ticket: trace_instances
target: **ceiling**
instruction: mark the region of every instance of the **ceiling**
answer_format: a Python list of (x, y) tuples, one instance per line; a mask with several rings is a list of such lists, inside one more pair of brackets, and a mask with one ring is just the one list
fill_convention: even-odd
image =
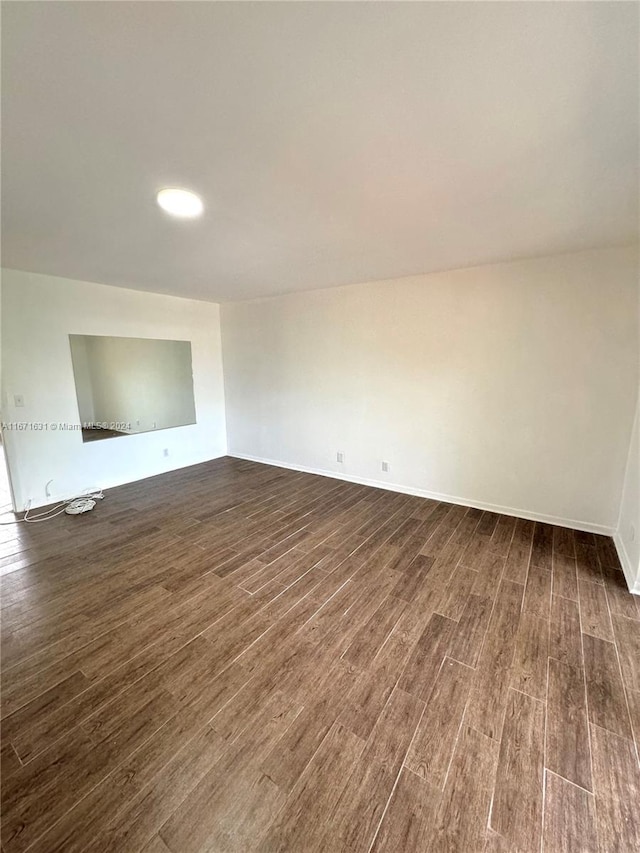
[[(398, 3), (4, 2), (3, 7), (3, 265), (8, 267), (214, 301), (240, 299), (631, 242), (638, 234), (638, 4), (622, 2), (582, 3)], [(165, 186), (189, 187), (202, 195), (207, 209), (201, 220), (174, 221), (156, 207), (155, 192)]]

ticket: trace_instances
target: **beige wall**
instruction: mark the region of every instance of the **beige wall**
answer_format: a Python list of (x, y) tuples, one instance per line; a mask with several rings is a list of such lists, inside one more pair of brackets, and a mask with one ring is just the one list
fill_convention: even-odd
[[(229, 453), (331, 474), (595, 530), (613, 532), (617, 522), (637, 388), (637, 253), (629, 248), (571, 254), (222, 305), (222, 328)], [(391, 463), (388, 475), (380, 470), (383, 459)], [(336, 463), (336, 452), (345, 452), (345, 463)]]

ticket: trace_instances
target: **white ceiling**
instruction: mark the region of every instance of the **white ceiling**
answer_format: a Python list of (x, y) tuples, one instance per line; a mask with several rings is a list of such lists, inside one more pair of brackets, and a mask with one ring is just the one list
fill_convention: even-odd
[[(3, 264), (9, 267), (209, 300), (228, 300), (384, 278), (633, 241), (638, 229), (638, 4), (609, 2), (595, 3), (299, 3), (3, 2)], [(155, 206), (155, 191), (169, 184), (194, 189), (203, 196), (207, 211), (199, 221), (173, 221)]]

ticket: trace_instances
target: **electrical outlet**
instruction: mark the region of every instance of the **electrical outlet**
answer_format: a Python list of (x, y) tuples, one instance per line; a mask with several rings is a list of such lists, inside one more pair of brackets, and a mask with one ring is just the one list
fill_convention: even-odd
[(163, 456), (166, 457), (170, 456), (169, 455), (169, 450), (168, 448), (164, 448), (163, 452)]
[(381, 466), (381, 470), (384, 472), (389, 472), (390, 470), (390, 465), (388, 461), (382, 461)]
[(344, 463), (345, 454), (341, 451), (338, 451), (336, 455), (337, 461), (339, 463)]

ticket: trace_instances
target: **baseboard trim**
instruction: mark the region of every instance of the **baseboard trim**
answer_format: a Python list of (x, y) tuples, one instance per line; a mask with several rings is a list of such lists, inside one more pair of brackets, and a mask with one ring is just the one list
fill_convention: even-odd
[[(82, 491), (66, 491), (53, 494), (46, 499), (35, 500), (30, 503), (28, 511), (45, 510), (64, 501), (80, 496), (89, 491), (105, 491), (167, 474), (223, 458), (228, 455), (226, 451), (217, 455), (183, 464), (168, 466), (162, 470), (129, 479), (122, 479), (118, 477), (114, 479), (103, 478), (100, 485), (83, 487)], [(22, 509), (12, 511), (21, 518), (27, 510), (28, 501), (24, 500)]]
[(614, 543), (618, 554), (629, 590), (634, 594), (640, 595), (640, 576), (636, 578), (637, 566), (635, 569), (627, 552), (623, 541), (618, 531), (616, 531), (613, 536)]
[(458, 496), (449, 495), (389, 482), (360, 477), (323, 469), (317, 469), (301, 465), (296, 465), (276, 460), (228, 451), (228, 455), (234, 458), (270, 465), (304, 473), (308, 473), (396, 492), (489, 511), (534, 521), (538, 521), (578, 530), (612, 536), (616, 529), (604, 525), (532, 512), (522, 509), (471, 500)]

